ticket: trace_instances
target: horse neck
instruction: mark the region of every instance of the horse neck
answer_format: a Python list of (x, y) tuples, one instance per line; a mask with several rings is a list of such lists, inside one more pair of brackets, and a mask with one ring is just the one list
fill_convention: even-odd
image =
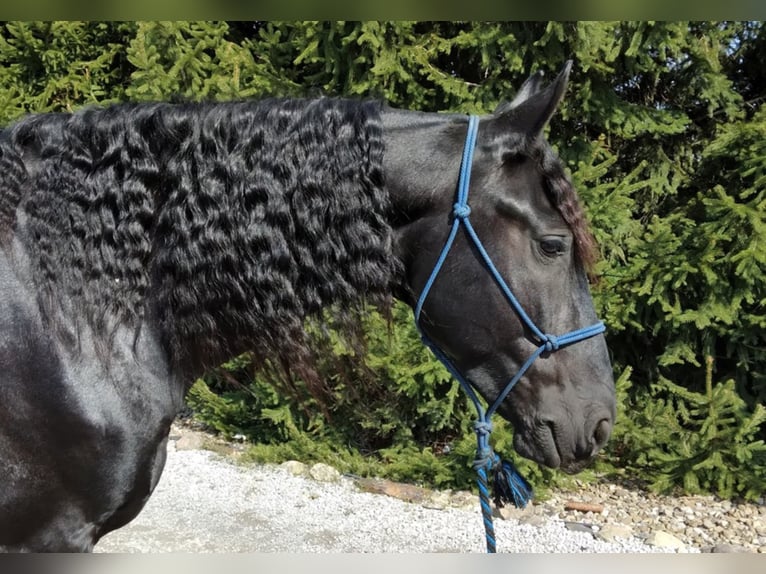
[(406, 302), (413, 303), (408, 287), (408, 275), (412, 268), (412, 264), (421, 246), (423, 226), (428, 226), (430, 218), (443, 218), (449, 215), (454, 198), (459, 173), (462, 147), (466, 129), (465, 115), (427, 113), (388, 109), (382, 110), (385, 144), (384, 167), (386, 186), (391, 202), (391, 224), (394, 231), (394, 250), (405, 271), (402, 284), (398, 286), (395, 295)]

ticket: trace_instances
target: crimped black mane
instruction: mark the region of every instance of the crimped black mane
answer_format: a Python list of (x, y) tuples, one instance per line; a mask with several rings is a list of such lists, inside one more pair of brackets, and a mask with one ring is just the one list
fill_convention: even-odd
[(304, 320), (333, 302), (343, 308), (362, 300), (387, 301), (397, 273), (382, 172), (383, 145), (379, 103), (324, 98), (315, 100), (266, 100), (254, 102), (163, 104), (127, 104), (69, 114), (27, 117), (4, 132), (0, 146), (0, 232), (6, 240), (18, 225), (13, 215), (20, 204), (28, 217), (22, 230), (42, 296), (43, 315), (50, 321), (62, 316), (71, 321), (83, 313), (92, 329), (109, 334), (118, 324), (139, 327), (149, 315), (158, 319), (166, 345), (177, 366), (199, 368), (199, 356), (213, 364), (243, 350), (254, 350), (260, 359), (271, 356), (300, 373), (309, 357), (303, 334)]

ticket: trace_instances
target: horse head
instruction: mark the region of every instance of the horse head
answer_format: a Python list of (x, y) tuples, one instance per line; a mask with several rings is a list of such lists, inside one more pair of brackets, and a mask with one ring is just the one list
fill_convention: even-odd
[[(568, 63), (555, 80), (543, 90), (541, 74), (530, 77), (512, 102), (502, 105), (491, 115), (479, 118), (474, 149), (467, 171), (470, 175), (466, 201), (455, 197), (467, 128), (465, 116), (436, 116), (387, 110), (383, 116), (387, 142), (385, 164), (387, 186), (393, 199), (397, 253), (405, 268), (400, 296), (418, 309), (421, 331), (469, 385), (514, 426), (514, 447), (521, 455), (554, 468), (575, 473), (585, 466), (608, 440), (615, 416), (614, 382), (607, 347), (592, 303), (587, 274), (595, 248), (572, 185), (561, 163), (542, 134), (563, 96), (571, 67)], [(580, 334), (587, 326), (600, 327), (559, 346), (558, 334)], [(470, 225), (456, 225), (455, 218), (470, 220)]]

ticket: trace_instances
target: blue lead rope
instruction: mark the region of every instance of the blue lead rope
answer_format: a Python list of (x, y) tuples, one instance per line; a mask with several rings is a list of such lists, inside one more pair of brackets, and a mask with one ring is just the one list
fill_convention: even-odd
[[(415, 321), (423, 341), (459, 383), (476, 408), (478, 416), (475, 426), (477, 441), (477, 452), (473, 467), (477, 470), (480, 504), (485, 528), (487, 553), (496, 553), (496, 545), (489, 490), (489, 475), (493, 478), (493, 500), (498, 508), (509, 502), (520, 508), (524, 508), (533, 496), (532, 488), (510, 461), (500, 459), (489, 444), (489, 436), (492, 430), (491, 417), (516, 384), (539, 356), (545, 352), (552, 353), (564, 347), (605, 332), (605, 325), (601, 322), (557, 336), (541, 331), (524, 310), (492, 261), (469, 220), (471, 210), (468, 203), (471, 169), (476, 142), (479, 121), (478, 117), (471, 115), (469, 122), (461, 163), (456, 202), (453, 207), (453, 218), (449, 235), (417, 302), (415, 310)], [(512, 307), (537, 341), (538, 346), (490, 406), (485, 410), (472, 384), (465, 379), (445, 354), (423, 331), (420, 324), (421, 312), (426, 299), (446, 259), (461, 226), (475, 246), (484, 263)]]

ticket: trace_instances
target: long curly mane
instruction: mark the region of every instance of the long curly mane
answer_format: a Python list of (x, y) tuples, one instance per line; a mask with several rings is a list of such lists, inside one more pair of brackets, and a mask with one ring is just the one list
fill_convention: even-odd
[[(241, 351), (252, 350), (257, 360), (270, 359), (301, 375), (312, 370), (304, 329), (305, 320), (332, 303), (342, 310), (363, 300), (386, 303), (398, 272), (387, 215), (390, 206), (382, 181), (383, 142), (379, 103), (324, 98), (315, 100), (263, 100), (258, 102), (125, 104), (67, 114), (32, 116), (4, 131), (0, 145), (0, 186), (5, 190), (0, 205), (0, 233), (8, 237), (18, 205), (26, 215), (26, 239), (45, 317), (84, 317), (94, 330), (109, 333), (117, 324), (138, 327), (149, 317), (157, 321), (171, 358), (185, 371), (213, 365)], [(352, 335), (356, 328), (349, 312), (345, 330)]]

